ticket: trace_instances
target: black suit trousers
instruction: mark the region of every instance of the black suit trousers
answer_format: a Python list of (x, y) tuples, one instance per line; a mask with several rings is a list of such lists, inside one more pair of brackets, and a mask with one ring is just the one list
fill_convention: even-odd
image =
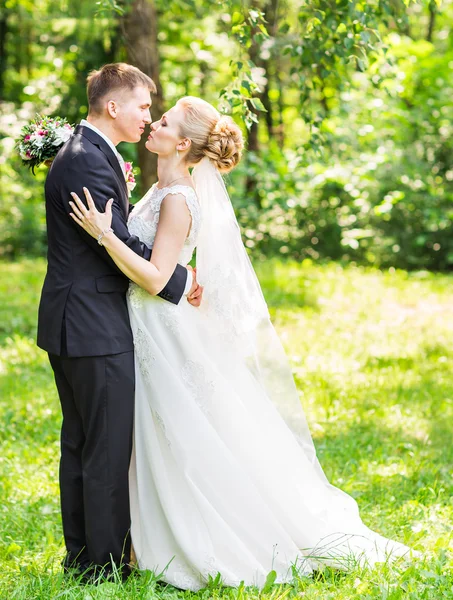
[(130, 522), (128, 474), (132, 443), (135, 377), (134, 372), (134, 356), (132, 351), (113, 355), (76, 358), (49, 354), (61, 403), (63, 418), (61, 434), (60, 488), (63, 529), (68, 554), (66, 562), (76, 561), (82, 563), (86, 561), (99, 565), (115, 564), (119, 566), (130, 561)]

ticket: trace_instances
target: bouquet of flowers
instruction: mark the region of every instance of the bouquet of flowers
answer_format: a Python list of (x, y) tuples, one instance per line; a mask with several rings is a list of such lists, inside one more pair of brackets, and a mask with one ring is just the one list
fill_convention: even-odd
[(16, 147), (24, 164), (28, 166), (34, 174), (34, 169), (42, 163), (50, 164), (63, 144), (69, 139), (72, 134), (74, 128), (68, 123), (66, 119), (58, 117), (54, 118), (36, 115), (35, 119), (22, 128), (20, 136), (16, 141)]

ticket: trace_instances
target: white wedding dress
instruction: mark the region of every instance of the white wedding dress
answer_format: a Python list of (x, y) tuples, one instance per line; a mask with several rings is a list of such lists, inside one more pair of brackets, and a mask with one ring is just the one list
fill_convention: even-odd
[[(408, 553), (408, 547), (372, 532), (361, 522), (356, 502), (349, 496), (329, 484), (315, 458), (304, 451), (231, 342), (212, 335), (207, 317), (183, 298), (177, 306), (151, 295), (132, 283), (127, 297), (135, 347), (136, 376), (134, 446), (130, 470), (131, 534), (139, 568), (153, 570), (163, 580), (180, 588), (197, 591), (219, 572), (225, 585), (263, 585), (269, 572), (275, 569), (278, 582), (290, 582), (296, 574), (308, 574), (326, 564), (346, 570), (354, 562), (371, 564)], [(153, 186), (132, 212), (129, 221), (129, 230), (150, 246), (154, 243), (161, 203), (167, 193), (183, 194), (192, 217), (191, 231), (179, 258), (179, 264), (187, 265), (196, 246), (201, 223), (201, 211), (194, 189), (177, 185), (161, 189)]]

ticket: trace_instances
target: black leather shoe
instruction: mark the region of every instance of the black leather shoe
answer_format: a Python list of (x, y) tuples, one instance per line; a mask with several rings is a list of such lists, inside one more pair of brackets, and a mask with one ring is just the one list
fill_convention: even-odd
[(106, 582), (125, 582), (131, 574), (131, 570), (129, 566), (125, 565), (118, 569), (113, 570), (111, 566), (107, 567), (102, 567), (98, 565), (89, 565), (85, 572), (81, 574), (81, 583), (88, 585), (99, 585)]
[(69, 562), (66, 558), (62, 563), (63, 569), (66, 574), (76, 577), (80, 576), (84, 574), (92, 568), (92, 565), (89, 560), (81, 561), (76, 560)]

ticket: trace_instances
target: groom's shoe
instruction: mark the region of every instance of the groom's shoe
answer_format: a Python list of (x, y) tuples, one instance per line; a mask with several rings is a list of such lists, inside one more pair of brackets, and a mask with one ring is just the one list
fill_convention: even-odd
[(131, 574), (131, 569), (128, 565), (124, 565), (120, 568), (114, 569), (110, 566), (100, 566), (91, 564), (85, 572), (81, 574), (80, 582), (87, 585), (99, 585), (106, 582), (125, 582)]
[(63, 569), (65, 573), (80, 580), (80, 583), (86, 584), (97, 585), (109, 581), (113, 582), (126, 581), (130, 575), (132, 570), (130, 565), (124, 564), (117, 568), (113, 568), (111, 564), (103, 566), (92, 563), (90, 560), (85, 558), (85, 560), (73, 559), (68, 553), (62, 563)]
[(62, 564), (65, 573), (72, 576), (76, 578), (80, 577), (84, 578), (88, 577), (92, 570), (92, 564), (88, 561), (84, 561), (82, 562), (78, 561), (74, 561), (70, 562), (65, 559)]

